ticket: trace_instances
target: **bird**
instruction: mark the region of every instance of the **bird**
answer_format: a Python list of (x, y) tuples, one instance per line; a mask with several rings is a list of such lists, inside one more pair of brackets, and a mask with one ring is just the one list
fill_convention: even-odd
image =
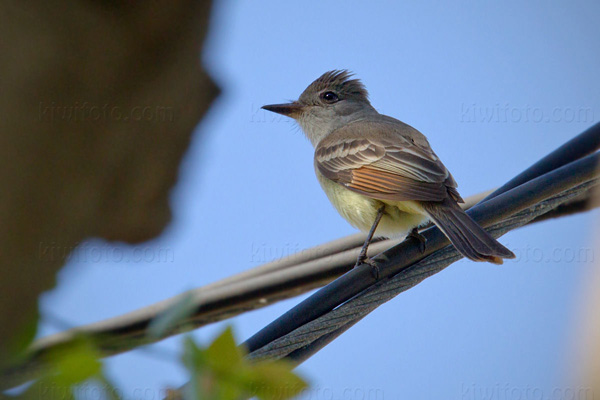
[(514, 254), (490, 235), (458, 205), (464, 202), (457, 189), (457, 182), (433, 150), (426, 137), (415, 128), (389, 116), (381, 114), (371, 105), (366, 87), (347, 70), (332, 70), (323, 74), (306, 88), (297, 100), (287, 103), (266, 105), (262, 108), (294, 119), (314, 147), (314, 167), (318, 181), (332, 204), (343, 218), (356, 228), (368, 234), (355, 265), (366, 263), (377, 269), (376, 263), (367, 257), (368, 246), (374, 237), (401, 238), (412, 236), (418, 240), (422, 252), (426, 246), (426, 240), (417, 230), (433, 221), (462, 255), (470, 260), (502, 264), (504, 259), (515, 258)]

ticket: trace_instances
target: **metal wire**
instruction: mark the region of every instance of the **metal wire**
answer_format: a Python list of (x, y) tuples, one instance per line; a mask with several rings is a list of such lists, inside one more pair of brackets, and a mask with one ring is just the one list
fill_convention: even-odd
[(600, 148), (600, 123), (597, 123), (561, 146), (535, 163), (524, 171), (487, 196), (483, 201), (486, 201), (496, 196), (535, 178), (569, 163), (577, 160), (587, 155), (591, 154)]

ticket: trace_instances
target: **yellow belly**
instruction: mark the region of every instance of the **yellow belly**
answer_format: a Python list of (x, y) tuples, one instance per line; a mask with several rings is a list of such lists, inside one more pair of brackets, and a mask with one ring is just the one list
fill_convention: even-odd
[(375, 236), (399, 238), (404, 238), (412, 228), (426, 224), (428, 219), (420, 205), (412, 201), (402, 201), (398, 202), (373, 199), (349, 190), (341, 185), (332, 181), (316, 170), (317, 178), (330, 201), (340, 214), (344, 218), (353, 226), (362, 231), (368, 232), (374, 223), (378, 209), (385, 204), (384, 213), (376, 231)]

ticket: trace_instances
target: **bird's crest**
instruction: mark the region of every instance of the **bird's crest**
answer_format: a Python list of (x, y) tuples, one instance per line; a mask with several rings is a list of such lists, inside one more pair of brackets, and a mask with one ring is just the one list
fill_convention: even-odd
[(368, 99), (368, 93), (362, 82), (358, 79), (352, 79), (354, 74), (346, 70), (333, 70), (325, 73), (308, 86), (303, 94), (318, 93), (326, 89), (330, 89), (346, 97), (358, 97)]

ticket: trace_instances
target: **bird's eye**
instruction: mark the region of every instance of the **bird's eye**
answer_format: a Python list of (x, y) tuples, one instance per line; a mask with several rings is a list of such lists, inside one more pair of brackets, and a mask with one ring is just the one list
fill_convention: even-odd
[(338, 101), (339, 99), (336, 93), (329, 91), (328, 91), (321, 94), (321, 99), (328, 103), (334, 103)]

